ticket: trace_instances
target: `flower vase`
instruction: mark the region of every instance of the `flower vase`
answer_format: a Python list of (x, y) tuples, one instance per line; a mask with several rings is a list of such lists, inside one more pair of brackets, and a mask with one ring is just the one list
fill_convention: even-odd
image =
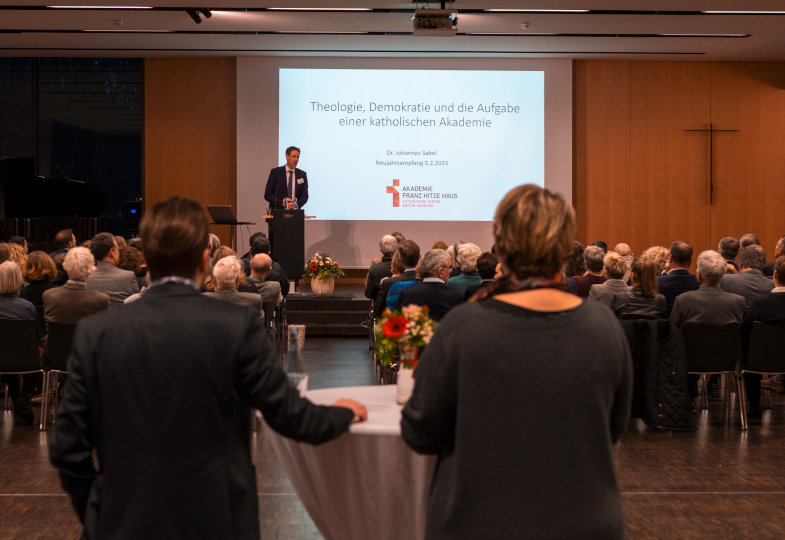
[(310, 283), (313, 294), (319, 298), (326, 298), (330, 297), (334, 289), (334, 277), (326, 278), (312, 277)]
[(418, 349), (415, 347), (401, 347), (399, 350), (399, 363), (396, 381), (396, 402), (402, 406), (408, 401), (412, 394), (414, 385), (414, 371), (418, 361)]

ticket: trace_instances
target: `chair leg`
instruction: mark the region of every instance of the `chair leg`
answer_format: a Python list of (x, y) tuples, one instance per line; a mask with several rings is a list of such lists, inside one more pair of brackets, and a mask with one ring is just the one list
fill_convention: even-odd
[(748, 427), (747, 416), (746, 390), (744, 385), (743, 372), (737, 379), (737, 386), (738, 390), (737, 393), (739, 405), (740, 412), (741, 426), (743, 431), (747, 431)]
[(701, 388), (702, 392), (702, 406), (703, 410), (708, 410), (708, 375), (704, 374), (701, 374), (700, 379)]
[(771, 409), (770, 394), (770, 393), (769, 389), (765, 388), (761, 388), (761, 392), (764, 398), (764, 404), (763, 408), (767, 409)]
[(722, 397), (723, 405), (723, 420), (726, 424), (729, 419), (729, 410), (730, 390), (729, 386), (730, 386), (727, 373), (720, 373), (720, 393)]
[(42, 394), (40, 414), (40, 423), (39, 428), (42, 432), (46, 430), (47, 418), (47, 408), (49, 393), (49, 382), (50, 376), (49, 372), (44, 372), (43, 376), (42, 387)]

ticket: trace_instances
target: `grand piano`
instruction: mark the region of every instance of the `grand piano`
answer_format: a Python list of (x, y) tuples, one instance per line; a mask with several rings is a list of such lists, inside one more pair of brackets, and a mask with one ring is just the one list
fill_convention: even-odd
[(84, 182), (41, 177), (35, 174), (35, 159), (27, 157), (15, 158), (0, 158), (0, 214), (7, 237), (13, 234), (22, 235), (36, 243), (39, 239), (45, 241), (53, 234), (52, 229), (73, 228), (82, 239), (91, 237), (98, 230), (98, 219), (105, 212), (106, 198), (102, 189)]

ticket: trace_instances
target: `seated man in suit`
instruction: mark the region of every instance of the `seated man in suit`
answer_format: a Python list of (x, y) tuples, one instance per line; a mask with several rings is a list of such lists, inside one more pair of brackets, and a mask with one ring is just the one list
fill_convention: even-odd
[(215, 263), (212, 270), (216, 288), (214, 292), (203, 292), (204, 295), (210, 297), (252, 308), (261, 318), (264, 318), (264, 312), (262, 309), (262, 300), (260, 295), (256, 293), (244, 292), (239, 292), (238, 287), (242, 280), (241, 273), (242, 269), (242, 265), (239, 259), (236, 255), (230, 255), (222, 258)]
[(237, 287), (239, 292), (256, 293), (260, 295), (265, 313), (270, 313), (274, 308), (280, 304), (283, 298), (280, 289), (280, 284), (276, 281), (267, 281), (267, 278), (271, 272), (273, 262), (269, 255), (262, 253), (258, 253), (251, 258), (250, 267), (250, 275), (246, 277), (247, 285), (241, 285)]
[[(251, 407), (260, 409), (268, 425), (288, 438), (316, 444), (330, 440), (345, 432), (353, 420), (368, 417), (364, 405), (342, 398), (331, 407), (317, 406), (300, 396), (281, 369), (274, 350), (252, 310), (201, 296), (198, 289), (208, 260), (208, 222), (201, 205), (178, 197), (147, 208), (140, 225), (144, 254), (152, 279), (149, 292), (135, 302), (85, 319), (77, 326), (67, 379), (50, 444), (50, 460), (59, 470), (62, 484), (84, 526), (84, 538), (259, 538), (257, 491), (250, 436)], [(98, 456), (101, 468), (96, 468), (94, 455)]]
[(759, 244), (750, 244), (742, 250), (738, 260), (740, 272), (739, 274), (727, 274), (721, 278), (720, 285), (723, 290), (743, 296), (748, 308), (754, 298), (763, 294), (769, 293), (774, 286), (773, 281), (763, 275), (762, 270), (766, 261), (765, 251)]
[(384, 278), (392, 276), (391, 263), (393, 255), (397, 249), (398, 245), (398, 241), (393, 235), (384, 235), (380, 241), (379, 246), (382, 257), (381, 261), (374, 264), (370, 267), (366, 281), (365, 296), (370, 299), (375, 300), (378, 294), (381, 281)]
[(719, 241), (718, 248), (718, 252), (726, 261), (728, 268), (728, 273), (738, 273), (738, 264), (735, 259), (738, 255), (740, 248), (739, 240), (734, 237), (726, 236)]
[(76, 237), (71, 229), (62, 229), (56, 233), (55, 238), (54, 238), (56, 250), (48, 254), (52, 257), (60, 253), (66, 253), (77, 245)]
[[(785, 256), (779, 256), (775, 262), (773, 281), (774, 287), (768, 292), (758, 295), (751, 300), (748, 310), (743, 320), (741, 328), (741, 336), (742, 346), (745, 356), (749, 346), (753, 323), (757, 321), (779, 324), (785, 324), (785, 282)], [(761, 414), (759, 404), (761, 387), (780, 392), (785, 391), (785, 379), (780, 375), (762, 382), (760, 375), (750, 374), (745, 374), (744, 379), (750, 405), (748, 416), (752, 418), (760, 418)]]
[(604, 270), (607, 277), (606, 281), (602, 283), (592, 285), (588, 297), (601, 302), (610, 307), (613, 298), (618, 294), (629, 294), (631, 287), (627, 285), (624, 277), (629, 271), (626, 261), (622, 255), (616, 252), (611, 251), (606, 254), (603, 259)]
[[(398, 244), (397, 252), (400, 264), (403, 266), (403, 272), (399, 275), (387, 278), (382, 281), (374, 306), (374, 313), (376, 317), (380, 316), (386, 307), (390, 305), (388, 302), (388, 295), (392, 286), (396, 283), (401, 282), (414, 282), (416, 279), (416, 267), (419, 261), (420, 255), (420, 250), (418, 245), (412, 240), (404, 240)], [(395, 303), (393, 300), (392, 304), (394, 307)]]
[(68, 281), (62, 286), (46, 290), (43, 294), (44, 318), (47, 323), (75, 324), (84, 317), (110, 308), (110, 298), (106, 293), (87, 289), (86, 281), (91, 273), (95, 272), (94, 258), (88, 249), (83, 247), (75, 247), (68, 251), (63, 262), (63, 266), (68, 275)]
[[(785, 234), (779, 238), (775, 245), (774, 254), (773, 256), (775, 261), (781, 256), (785, 254)], [(769, 277), (773, 277), (775, 266), (775, 262), (766, 262), (766, 263), (762, 271), (764, 276)]]
[(117, 267), (120, 257), (119, 247), (116, 240), (112, 234), (105, 232), (96, 234), (91, 241), (90, 250), (97, 264), (94, 272), (89, 275), (86, 282), (87, 288), (91, 290), (103, 292), (109, 295), (112, 306), (121, 305), (126, 297), (139, 292), (139, 286), (135, 274), (131, 271), (122, 269)]
[[(272, 258), (270, 241), (264, 233), (259, 233), (251, 243), (250, 252), (251, 259), (258, 254), (263, 254), (267, 255), (271, 258), (272, 262), (271, 270), (265, 279), (267, 282), (273, 281), (278, 282), (282, 296), (286, 297), (290, 288), (290, 282), (286, 273), (283, 268), (276, 260)], [(243, 269), (246, 275), (250, 275), (250, 258), (248, 264)]]
[(449, 277), (451, 261), (446, 251), (441, 249), (431, 249), (425, 253), (417, 268), (418, 274), (423, 281), (402, 290), (398, 296), (395, 307), (397, 309), (413, 304), (428, 307), (430, 317), (439, 322), (451, 308), (463, 302), (463, 297), (459, 290), (445, 284)]
[(691, 263), (693, 253), (693, 249), (691, 245), (682, 241), (674, 241), (671, 246), (667, 267), (667, 273), (657, 277), (657, 281), (659, 292), (665, 296), (667, 303), (667, 315), (671, 310), (676, 297), (685, 292), (699, 289), (699, 284), (695, 275), (689, 273), (689, 267)]

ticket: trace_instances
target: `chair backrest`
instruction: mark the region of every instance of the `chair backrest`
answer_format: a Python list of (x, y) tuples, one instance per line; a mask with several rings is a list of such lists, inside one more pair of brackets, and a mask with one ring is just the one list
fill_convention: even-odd
[(750, 338), (745, 369), (766, 372), (785, 372), (785, 324), (778, 324), (755, 321), (753, 325)]
[(39, 343), (38, 324), (36, 319), (17, 320), (13, 319), (0, 319), (0, 368), (0, 372), (4, 373), (25, 372), (40, 370), (41, 366), (39, 351)]
[(736, 323), (724, 325), (711, 325), (695, 323), (685, 323), (681, 328), (686, 347), (688, 364), (688, 371), (693, 373), (733, 371), (741, 357), (740, 323)]
[(47, 322), (47, 336), (44, 349), (44, 353), (46, 369), (65, 371), (72, 344), (75, 327), (73, 324), (66, 324)]

